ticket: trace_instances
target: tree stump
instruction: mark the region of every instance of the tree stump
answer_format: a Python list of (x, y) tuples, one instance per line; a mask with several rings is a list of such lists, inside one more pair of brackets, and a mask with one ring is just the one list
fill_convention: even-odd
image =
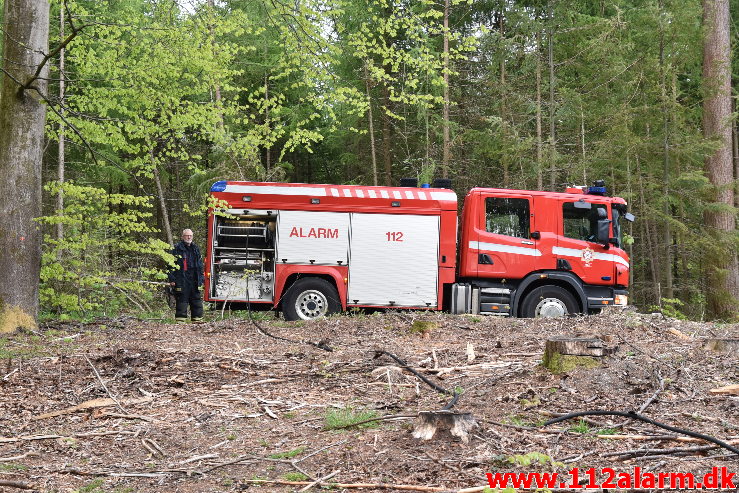
[(704, 349), (709, 351), (724, 352), (728, 353), (731, 352), (739, 352), (739, 338), (712, 338), (707, 340), (706, 344), (704, 345)]
[(557, 336), (547, 340), (542, 364), (552, 372), (556, 374), (566, 373), (578, 368), (593, 368), (601, 365), (600, 358), (611, 352), (606, 348), (603, 340), (595, 337), (581, 337)]
[(449, 410), (442, 410), (438, 411), (420, 411), (418, 417), (419, 419), (413, 433), (414, 438), (429, 440), (436, 434), (437, 430), (448, 430), (452, 435), (460, 438), (464, 444), (469, 442), (469, 432), (479, 425), (478, 424), (472, 414), (467, 412), (457, 412)]

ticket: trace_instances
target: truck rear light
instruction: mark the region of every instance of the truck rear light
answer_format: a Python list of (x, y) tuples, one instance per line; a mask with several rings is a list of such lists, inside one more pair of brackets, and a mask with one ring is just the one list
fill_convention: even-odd
[(623, 306), (627, 305), (628, 300), (628, 296), (626, 295), (615, 295), (614, 302), (615, 305), (619, 305)]

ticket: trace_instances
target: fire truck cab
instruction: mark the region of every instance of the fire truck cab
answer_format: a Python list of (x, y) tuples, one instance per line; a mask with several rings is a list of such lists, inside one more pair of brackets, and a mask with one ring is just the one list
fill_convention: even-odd
[(220, 181), (211, 186), (211, 195), (220, 204), (209, 211), (207, 227), (205, 301), (281, 309), (287, 320), (311, 319), (355, 307), (435, 310), (515, 316), (548, 317), (591, 312), (605, 305), (625, 305), (629, 274), (629, 259), (622, 247), (621, 219), (633, 220), (623, 199), (605, 196), (605, 187), (573, 188), (564, 193), (475, 188), (466, 196), (460, 222), (456, 194), (446, 187), (380, 187)]

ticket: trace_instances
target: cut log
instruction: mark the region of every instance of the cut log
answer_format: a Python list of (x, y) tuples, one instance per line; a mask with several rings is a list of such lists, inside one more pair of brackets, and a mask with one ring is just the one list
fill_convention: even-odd
[(712, 338), (707, 340), (706, 344), (704, 345), (704, 349), (709, 351), (724, 352), (728, 353), (731, 352), (739, 352), (739, 338)]
[(545, 352), (543, 358), (543, 365), (555, 374), (567, 373), (578, 368), (593, 368), (601, 365), (600, 359), (611, 352), (605, 345), (602, 339), (594, 337), (580, 337), (556, 336), (546, 341)]

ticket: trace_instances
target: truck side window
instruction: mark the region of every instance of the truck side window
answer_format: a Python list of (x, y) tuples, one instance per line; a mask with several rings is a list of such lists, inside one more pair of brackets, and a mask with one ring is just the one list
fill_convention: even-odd
[(529, 218), (529, 199), (512, 198), (488, 197), (486, 200), (486, 231), (491, 233), (523, 238), (528, 239), (530, 235)]
[(574, 203), (566, 201), (563, 205), (563, 212), (564, 236), (569, 238), (586, 241), (593, 242), (597, 241), (597, 223), (599, 218), (598, 209), (607, 210), (606, 206), (602, 204), (592, 204), (592, 209), (583, 209), (575, 208)]

